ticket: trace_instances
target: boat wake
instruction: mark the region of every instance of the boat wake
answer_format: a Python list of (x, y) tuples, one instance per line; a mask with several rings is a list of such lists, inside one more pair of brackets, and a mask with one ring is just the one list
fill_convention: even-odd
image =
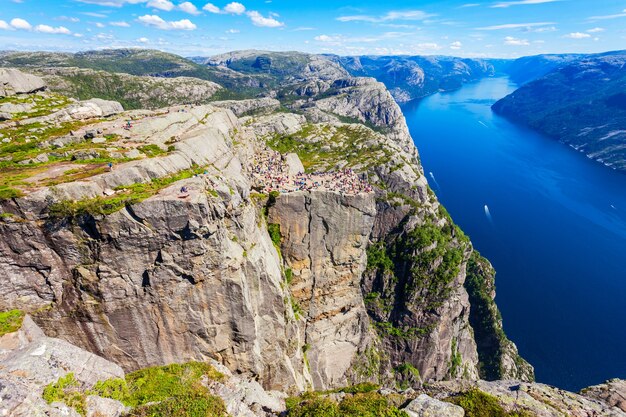
[(433, 172), (429, 172), (429, 174), (433, 181), (433, 183), (441, 192), (441, 188), (434, 176)]
[(485, 215), (489, 222), (493, 224), (493, 219), (489, 209), (487, 205), (485, 205), (484, 208)]

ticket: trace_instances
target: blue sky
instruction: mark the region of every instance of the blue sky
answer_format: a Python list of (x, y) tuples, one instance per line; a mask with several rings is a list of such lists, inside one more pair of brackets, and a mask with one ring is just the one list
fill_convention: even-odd
[(118, 47), (138, 47), (158, 49), (186, 56), (214, 54), (239, 49), (295, 50), (319, 53), (335, 53), (343, 55), (375, 54), (450, 55), (472, 57), (514, 57), (542, 53), (577, 52), (598, 52), (626, 48), (626, 0), (548, 0), (438, 1), (372, 0), (242, 0), (238, 2), (223, 1), (179, 0), (0, 0), (0, 49), (72, 51)]

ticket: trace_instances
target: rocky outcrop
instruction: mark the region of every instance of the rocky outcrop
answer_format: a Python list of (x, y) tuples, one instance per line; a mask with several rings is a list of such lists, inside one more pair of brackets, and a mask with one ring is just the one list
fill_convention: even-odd
[(314, 389), (323, 389), (348, 385), (351, 368), (358, 356), (363, 354), (371, 342), (372, 335), (359, 284), (366, 260), (365, 251), (376, 212), (373, 194), (342, 196), (334, 192), (313, 191), (309, 193), (296, 193), (279, 197), (270, 209), (268, 222), (279, 225), (281, 236), (281, 253), (291, 276), (289, 285), (293, 298), (295, 312), (302, 317), (301, 324), (304, 336), (304, 345), (299, 347), (306, 353)]
[(586, 388), (581, 391), (581, 395), (593, 399), (605, 402), (610, 406), (615, 407), (626, 413), (626, 381), (617, 379), (613, 379), (604, 383)]
[(155, 109), (173, 105), (186, 104), (201, 104), (208, 103), (214, 94), (221, 89), (219, 85), (211, 81), (184, 76), (171, 78), (133, 75), (121, 73), (113, 73), (83, 68), (44, 67), (37, 70), (49, 86), (50, 90), (72, 97), (81, 99), (102, 98), (122, 102), (125, 108), (130, 109), (144, 108), (149, 109)]
[(0, 97), (12, 96), (18, 94), (22, 94), (31, 93), (45, 89), (46, 85), (44, 81), (39, 77), (29, 74), (27, 74), (17, 69), (9, 68), (2, 68), (0, 71)]
[(226, 108), (232, 111), (236, 116), (240, 117), (248, 115), (253, 113), (258, 114), (266, 114), (271, 113), (280, 107), (280, 101), (270, 98), (262, 98), (258, 99), (218, 101), (211, 103), (215, 106), (222, 108)]
[[(3, 234), (14, 228), (15, 236), (30, 236), (28, 245), (20, 239), (6, 242), (1, 251), (4, 266), (11, 265), (1, 285), (8, 290), (0, 308), (18, 307), (33, 309), (53, 302), (54, 309), (37, 314), (37, 320), (50, 335), (62, 338), (121, 364), (126, 370), (178, 361), (217, 359), (233, 370), (258, 377), (269, 388), (305, 388), (300, 350), (289, 348), (289, 341), (298, 335), (289, 320), (294, 315), (285, 308), (286, 295), (281, 286), (282, 278), (277, 256), (266, 232), (257, 225), (257, 212), (237, 178), (238, 162), (230, 156), (211, 175), (230, 172), (228, 182), (208, 186), (205, 179), (191, 179), (185, 185), (190, 190), (188, 199), (180, 201), (178, 184), (162, 191), (158, 196), (103, 218), (83, 217), (69, 223), (53, 222), (41, 227), (34, 223), (4, 224)], [(219, 197), (215, 199), (205, 191), (213, 188)], [(301, 358), (292, 363), (290, 356)]]
[(510, 412), (525, 412), (529, 415), (540, 417), (560, 417), (564, 416), (579, 417), (592, 417), (596, 416), (611, 417), (626, 417), (626, 412), (605, 401), (590, 398), (546, 385), (537, 383), (529, 383), (512, 380), (506, 381), (502, 380), (493, 382), (481, 381), (470, 383), (457, 381), (441, 382), (428, 388), (429, 395), (438, 398), (453, 398), (458, 395), (473, 390), (493, 396), (504, 410)]
[[(20, 330), (0, 337), (0, 415), (6, 416), (25, 417), (50, 415), (55, 416), (67, 415), (73, 411), (66, 406), (58, 403), (48, 404), (42, 397), (43, 387), (72, 372), (77, 382), (89, 388), (100, 380), (123, 377), (123, 370), (117, 365), (60, 339), (46, 337), (43, 332), (27, 315)], [(116, 400), (108, 406), (120, 412), (109, 416), (119, 416), (124, 407)], [(101, 407), (95, 399), (88, 408), (90, 412)]]
[(420, 394), (417, 398), (411, 401), (406, 407), (402, 409), (405, 412), (411, 417), (463, 417), (465, 413), (462, 407), (435, 399), (434, 399), (424, 394)]

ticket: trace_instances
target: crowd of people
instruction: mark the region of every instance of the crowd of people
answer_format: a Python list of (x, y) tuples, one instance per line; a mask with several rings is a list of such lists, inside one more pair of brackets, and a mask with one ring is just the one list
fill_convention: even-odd
[(302, 172), (291, 173), (288, 165), (283, 155), (273, 150), (266, 150), (257, 155), (251, 166), (251, 170), (255, 178), (261, 185), (266, 193), (277, 191), (281, 193), (288, 193), (298, 191), (324, 190), (338, 192), (342, 194), (355, 194), (372, 192), (372, 186), (350, 169), (336, 171), (306, 173)]

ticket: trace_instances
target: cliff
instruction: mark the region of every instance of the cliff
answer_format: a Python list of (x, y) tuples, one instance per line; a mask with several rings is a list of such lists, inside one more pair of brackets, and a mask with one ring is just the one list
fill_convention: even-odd
[(558, 68), (543, 77), (525, 85), (493, 105), (494, 111), (516, 122), (523, 124), (570, 146), (589, 157), (614, 169), (621, 170), (626, 169), (626, 156), (624, 144), (626, 137), (626, 103), (623, 88), (626, 78), (624, 67), (626, 56), (623, 51), (603, 54), (586, 56)]
[[(122, 367), (124, 381), (95, 384), (90, 380), (45, 379), (30, 388), (77, 410), (86, 395), (116, 399), (140, 416), (141, 407), (175, 407), (188, 391), (158, 398), (159, 378), (173, 378), (173, 386), (191, 390), (194, 403), (211, 404), (216, 415), (273, 416), (288, 408), (293, 416), (319, 401), (350, 416), (373, 401), (388, 412), (423, 415), (423, 408), (437, 407), (463, 414), (463, 399), (473, 385), (484, 391), (480, 378), (532, 380), (532, 370), (504, 335), (493, 299), (493, 270), (475, 252), (430, 191), (401, 111), (383, 84), (369, 78), (295, 78), (275, 93), (281, 100), (220, 101), (214, 105), (174, 106), (161, 109), (124, 111), (118, 103), (101, 100), (80, 101), (46, 91), (4, 98), (13, 110), (0, 126), (2, 169), (0, 177), (0, 286), (0, 311), (28, 313), (45, 334)], [(424, 386), (444, 380), (465, 380), (468, 385), (449, 386), (422, 398)], [(603, 409), (617, 397), (603, 389), (595, 393), (594, 408)], [(278, 390), (295, 396), (310, 389), (332, 391), (281, 403), (286, 395), (264, 391)], [(142, 378), (155, 391), (139, 402), (132, 394), (141, 391), (136, 378)], [(503, 412), (513, 412), (511, 391), (496, 402)], [(21, 381), (8, 381), (2, 395)], [(66, 369), (54, 377), (69, 378)], [(252, 390), (257, 400), (242, 395)], [(431, 397), (459, 403), (454, 406)], [(22, 399), (16, 406), (29, 407)]]

